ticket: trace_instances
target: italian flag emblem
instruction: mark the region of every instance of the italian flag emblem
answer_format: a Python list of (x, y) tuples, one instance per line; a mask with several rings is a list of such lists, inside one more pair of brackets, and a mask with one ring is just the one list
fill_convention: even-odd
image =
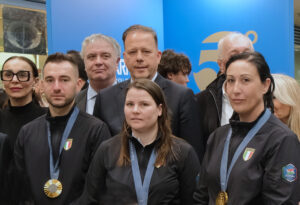
[(72, 147), (72, 143), (73, 139), (67, 139), (67, 140), (64, 146), (64, 150), (66, 150), (66, 151), (70, 149)]
[(243, 155), (243, 160), (246, 161), (250, 159), (253, 155), (255, 151), (255, 149), (251, 148), (246, 148)]

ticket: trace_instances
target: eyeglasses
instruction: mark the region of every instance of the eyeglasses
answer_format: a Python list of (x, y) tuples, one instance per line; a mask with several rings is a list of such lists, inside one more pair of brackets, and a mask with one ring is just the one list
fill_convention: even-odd
[(14, 76), (16, 75), (18, 80), (18, 81), (22, 82), (26, 82), (30, 80), (30, 71), (19, 71), (16, 73), (13, 72), (9, 70), (2, 70), (1, 73), (1, 80), (4, 81), (12, 81)]

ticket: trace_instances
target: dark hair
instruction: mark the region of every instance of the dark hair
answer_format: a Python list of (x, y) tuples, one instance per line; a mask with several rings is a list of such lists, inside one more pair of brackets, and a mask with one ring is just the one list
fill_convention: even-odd
[(33, 62), (29, 59), (25, 57), (21, 56), (11, 56), (13, 57), (9, 57), (3, 64), (2, 69), (2, 71), (4, 67), (7, 62), (14, 59), (18, 59), (23, 61), (29, 64), (32, 70), (33, 75), (35, 78), (39, 76), (38, 70), (37, 67), (34, 62)]
[(75, 50), (69, 50), (68, 52), (67, 50), (67, 55), (71, 56), (76, 63), (78, 67), (79, 75), (79, 77), (85, 81), (89, 80), (88, 79), (87, 74), (85, 70), (85, 65), (83, 60), (79, 52)]
[(4, 89), (0, 88), (0, 110), (4, 108), (6, 106), (8, 101), (8, 97)]
[(178, 54), (173, 51), (175, 50), (167, 49), (162, 54), (161, 60), (159, 65), (158, 66), (158, 72), (165, 78), (167, 78), (168, 73), (171, 73), (176, 74), (181, 71), (185, 74), (190, 74), (191, 70), (191, 64), (188, 57), (186, 55), (182, 54)]
[(156, 44), (157, 47), (158, 45), (157, 35), (156, 33), (152, 28), (141, 25), (135, 24), (137, 25), (133, 25), (126, 29), (123, 34), (122, 37), (123, 43), (125, 48), (125, 42), (127, 35), (131, 32), (140, 31), (150, 33), (152, 34)]
[[(157, 166), (165, 165), (167, 160), (173, 160), (177, 158), (173, 150), (172, 143), (172, 137), (174, 137), (172, 134), (170, 124), (170, 117), (168, 113), (168, 109), (164, 95), (160, 87), (155, 83), (150, 80), (146, 79), (138, 79), (129, 84), (126, 90), (126, 96), (128, 91), (133, 88), (146, 91), (152, 97), (158, 107), (160, 104), (162, 107), (162, 115), (158, 117), (158, 134), (160, 135), (160, 139), (157, 145), (157, 156), (155, 164)], [(131, 133), (131, 128), (127, 123), (125, 119), (123, 125), (121, 134), (122, 138), (122, 142), (120, 154), (118, 162), (119, 166), (128, 165), (130, 162), (130, 157), (128, 147), (128, 140)]]
[(78, 67), (76, 62), (75, 61), (71, 56), (61, 53), (58, 52), (48, 56), (45, 62), (43, 70), (44, 71), (45, 66), (49, 63), (60, 63), (66, 61), (72, 64), (77, 71), (79, 76), (79, 74)]
[(263, 55), (258, 52), (246, 52), (235, 55), (234, 55), (230, 58), (226, 64), (226, 73), (227, 75), (227, 70), (230, 65), (231, 64), (236, 61), (240, 60), (244, 60), (253, 65), (257, 68), (258, 73), (260, 77), (261, 82), (265, 82), (268, 77), (271, 81), (271, 83), (269, 88), (266, 94), (264, 94), (264, 101), (265, 107), (271, 108), (271, 111), (274, 112), (273, 97), (273, 92), (275, 88), (275, 85), (274, 80), (270, 72), (270, 69)]
[[(6, 60), (3, 64), (2, 69), (2, 71), (4, 67), (7, 62), (11, 60), (16, 59), (21, 60), (29, 64), (32, 70), (33, 77), (35, 78), (39, 77), (39, 73), (36, 65), (34, 62), (27, 58), (22, 56), (12, 56), (7, 59)], [(9, 104), (9, 97), (7, 97), (5, 101), (4, 103), (3, 101), (2, 108), (3, 108), (7, 107)], [(38, 97), (33, 90), (32, 95), (32, 100), (36, 103), (37, 103), (37, 99)]]

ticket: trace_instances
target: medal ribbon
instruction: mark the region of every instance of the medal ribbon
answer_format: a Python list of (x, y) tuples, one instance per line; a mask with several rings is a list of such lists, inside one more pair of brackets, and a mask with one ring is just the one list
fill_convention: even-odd
[(145, 175), (143, 185), (142, 183), (139, 166), (135, 147), (132, 142), (129, 143), (130, 147), (130, 154), (131, 164), (133, 175), (136, 193), (137, 194), (138, 202), (139, 205), (147, 205), (149, 190), (150, 183), (151, 179), (154, 169), (154, 165), (156, 158), (156, 153), (153, 148), (147, 167)]
[(225, 142), (221, 161), (220, 174), (221, 190), (225, 192), (227, 188), (227, 185), (228, 181), (231, 171), (239, 156), (244, 149), (247, 145), (253, 138), (260, 128), (264, 125), (271, 115), (271, 112), (267, 108), (265, 112), (263, 115), (254, 126), (247, 134), (246, 136), (238, 147), (233, 157), (229, 167), (228, 172), (227, 171), (228, 157), (229, 149), (229, 145), (232, 133), (232, 129), (230, 128)]
[(73, 111), (68, 121), (63, 133), (62, 139), (60, 144), (59, 153), (57, 160), (55, 164), (53, 162), (53, 153), (51, 141), (51, 137), (50, 126), (49, 122), (47, 122), (47, 126), (48, 142), (50, 153), (50, 162), (49, 160), (50, 166), (50, 175), (51, 179), (58, 179), (59, 175), (59, 167), (60, 157), (64, 146), (71, 131), (79, 112), (79, 109), (75, 106)]

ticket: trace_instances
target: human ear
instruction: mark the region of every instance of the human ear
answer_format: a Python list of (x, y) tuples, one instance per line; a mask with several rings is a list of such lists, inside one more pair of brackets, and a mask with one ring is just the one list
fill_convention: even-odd
[(265, 95), (268, 91), (271, 83), (271, 79), (269, 78), (267, 78), (263, 84), (263, 92)]
[(167, 78), (170, 80), (172, 80), (174, 75), (173, 73), (167, 73)]

